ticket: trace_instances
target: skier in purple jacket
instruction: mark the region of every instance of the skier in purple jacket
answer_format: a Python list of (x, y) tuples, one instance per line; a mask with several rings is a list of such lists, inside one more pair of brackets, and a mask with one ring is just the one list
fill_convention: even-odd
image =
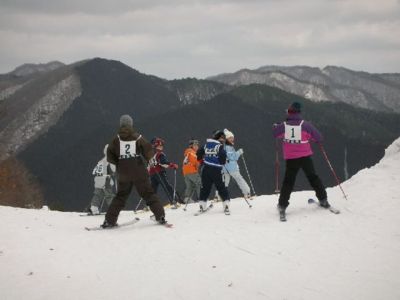
[(283, 155), (286, 162), (286, 168), (278, 205), (281, 221), (286, 221), (286, 216), (285, 211), (289, 204), (290, 195), (293, 189), (298, 171), (302, 169), (315, 192), (321, 206), (325, 208), (331, 207), (327, 200), (327, 194), (324, 186), (320, 179), (316, 173), (314, 167), (311, 157), (313, 153), (311, 148), (310, 141), (318, 143), (322, 142), (322, 137), (318, 130), (310, 123), (302, 119), (301, 114), (301, 104), (298, 102), (294, 102), (289, 107), (287, 111), (287, 118), (285, 122), (278, 124), (274, 124), (273, 129), (273, 136), (283, 140)]

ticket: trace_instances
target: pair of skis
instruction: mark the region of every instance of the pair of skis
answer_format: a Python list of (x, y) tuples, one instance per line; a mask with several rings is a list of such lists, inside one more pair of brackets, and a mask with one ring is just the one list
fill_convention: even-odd
[(110, 230), (116, 229), (119, 228), (128, 226), (133, 225), (140, 221), (140, 219), (136, 217), (133, 220), (121, 223), (117, 225), (116, 226), (103, 228), (102, 226), (86, 227), (84, 228), (88, 231), (105, 230), (105, 229)]
[(311, 198), (309, 199), (308, 200), (308, 204), (312, 204), (317, 205), (321, 208), (326, 209), (335, 214), (340, 214), (340, 210), (332, 206), (331, 206), (328, 208), (323, 207), (319, 205), (319, 203), (315, 200)]
[[(308, 204), (313, 205), (317, 205), (319, 208), (327, 210), (334, 214), (340, 214), (340, 210), (332, 206), (331, 206), (328, 208), (323, 207), (315, 200), (311, 198), (309, 199), (308, 200)], [(279, 210), (280, 221), (282, 222), (286, 222), (287, 221), (286, 216), (286, 214), (284, 210)]]
[[(116, 226), (103, 228), (102, 226), (86, 227), (84, 228), (88, 231), (107, 230), (112, 230), (136, 224), (137, 223), (140, 221), (140, 218), (136, 217), (132, 220), (120, 223), (117, 225)], [(168, 223), (161, 224), (151, 218), (153, 221), (157, 222), (158, 225), (161, 225), (167, 228), (172, 228), (174, 224)]]
[(80, 217), (95, 216), (105, 215), (106, 213), (104, 212), (100, 212), (102, 213), (95, 214), (87, 213), (83, 214), (79, 214)]
[[(195, 213), (194, 216), (198, 216), (208, 212), (214, 207), (213, 203), (212, 203), (204, 210), (202, 210)], [(227, 210), (224, 209), (225, 216), (226, 215), (230, 215), (230, 211), (229, 209)]]

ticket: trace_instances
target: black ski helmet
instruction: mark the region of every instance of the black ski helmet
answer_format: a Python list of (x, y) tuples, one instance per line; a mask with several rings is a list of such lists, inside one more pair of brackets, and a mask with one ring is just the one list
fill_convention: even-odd
[(215, 130), (213, 133), (213, 139), (217, 140), (221, 138), (222, 137), (226, 138), (225, 137), (225, 135), (223, 130)]
[(289, 107), (287, 110), (288, 113), (301, 113), (302, 107), (301, 103), (299, 102), (293, 102)]

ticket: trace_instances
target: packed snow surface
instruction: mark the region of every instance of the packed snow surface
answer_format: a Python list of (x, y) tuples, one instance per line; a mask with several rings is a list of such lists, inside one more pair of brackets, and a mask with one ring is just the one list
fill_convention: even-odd
[[(396, 140), (387, 150), (384, 158), (374, 167), (363, 170), (341, 185), (349, 198), (347, 202), (338, 187), (328, 189), (329, 201), (342, 212), (337, 216), (306, 201), (314, 196), (312, 191), (297, 192), (292, 195), (287, 214), (288, 222), (280, 222), (276, 208), (277, 195), (257, 196), (252, 202), (253, 208), (249, 208), (244, 200), (239, 198), (232, 201), (231, 216), (225, 216), (219, 203), (208, 214), (193, 216), (198, 208), (195, 204), (188, 206), (188, 211), (166, 209), (167, 218), (175, 227), (170, 229), (154, 224), (149, 218), (149, 213), (137, 214), (142, 220), (134, 225), (113, 230), (87, 231), (83, 227), (101, 224), (104, 216), (80, 217), (78, 213), (68, 213), (0, 207), (0, 299), (201, 299), (386, 299), (400, 299), (400, 197), (398, 191), (400, 184), (400, 140)], [(123, 211), (118, 222), (130, 220), (136, 215), (130, 211)]]

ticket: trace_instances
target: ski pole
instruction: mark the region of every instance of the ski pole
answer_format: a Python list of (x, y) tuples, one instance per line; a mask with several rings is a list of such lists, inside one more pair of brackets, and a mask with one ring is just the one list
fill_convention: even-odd
[(338, 185), (342, 192), (345, 199), (348, 200), (346, 195), (343, 189), (340, 184), (340, 182), (336, 174), (330, 161), (324, 148), (322, 144), (319, 144), (321, 151), (322, 152), (325, 159), (328, 164), (329, 167)]
[(168, 185), (171, 189), (171, 185), (168, 182), (164, 176), (164, 174), (162, 178), (159, 172), (158, 174), (156, 171), (155, 175), (156, 174), (163, 189), (170, 201), (170, 202), (172, 201), (171, 205), (174, 201), (175, 200), (170, 198), (175, 196), (173, 194), (172, 196), (167, 186)]
[(101, 204), (99, 209), (99, 213), (101, 214), (104, 202), (105, 202), (105, 195), (103, 195)]
[(276, 141), (275, 146), (276, 153), (275, 158), (275, 192), (276, 194), (280, 193), (279, 184), (279, 175), (280, 167), (279, 154), (279, 150), (278, 141), (276, 138), (275, 143)]
[(247, 175), (249, 179), (250, 184), (253, 191), (254, 195), (256, 195), (256, 193), (251, 179), (247, 166), (244, 155), (244, 154), (243, 152), (241, 156), (245, 167), (245, 168)]
[(176, 173), (176, 169), (174, 169), (174, 180), (173, 195), (173, 202), (175, 202), (176, 194), (176, 175), (177, 177)]
[(243, 197), (247, 204), (248, 204), (249, 208), (252, 208), (252, 206), (249, 202), (246, 197)]
[(135, 208), (134, 213), (136, 214), (137, 211), (143, 199), (144, 198), (140, 198), (140, 199), (136, 207)]

